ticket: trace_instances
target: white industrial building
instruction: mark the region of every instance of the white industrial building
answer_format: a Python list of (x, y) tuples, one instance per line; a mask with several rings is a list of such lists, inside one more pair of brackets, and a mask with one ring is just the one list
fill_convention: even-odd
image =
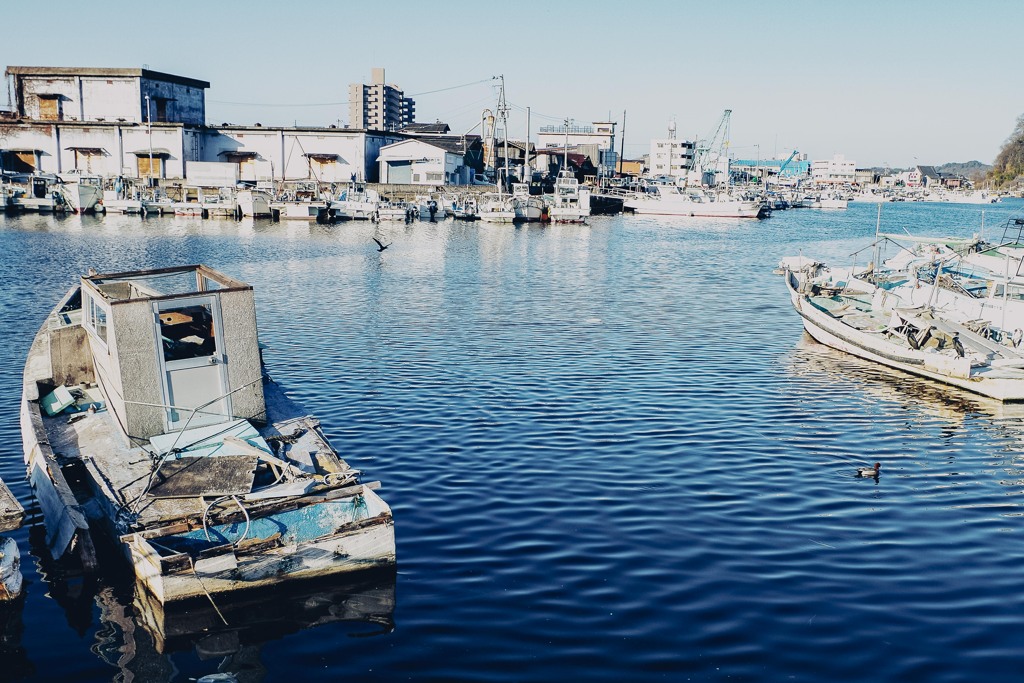
[(393, 184), (456, 185), (471, 184), (474, 170), (467, 165), (466, 155), (459, 137), (455, 137), (450, 144), (434, 139), (427, 141), (415, 139), (404, 140), (387, 146), (380, 149), (378, 160), (380, 182)]
[(852, 184), (856, 182), (856, 162), (846, 160), (844, 155), (836, 154), (831, 160), (813, 160), (811, 166), (811, 179), (814, 183), (835, 185)]

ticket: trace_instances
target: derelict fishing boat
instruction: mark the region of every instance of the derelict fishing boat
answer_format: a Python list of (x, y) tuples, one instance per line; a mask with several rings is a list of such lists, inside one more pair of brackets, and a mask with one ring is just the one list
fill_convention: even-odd
[(1006, 402), (1024, 401), (1024, 354), (1016, 349), (985, 338), (965, 326), (942, 317), (932, 308), (885, 306), (886, 291), (860, 280), (850, 272), (839, 271), (833, 272), (819, 264), (814, 264), (797, 271), (786, 269), (784, 275), (793, 306), (802, 318), (805, 330), (817, 341), (861, 358)]
[(93, 533), (107, 533), (117, 542), (134, 567), (137, 578), (162, 603), (395, 564), (395, 544), (391, 508), (373, 491), (379, 485), (360, 483), (360, 473), (341, 459), (320, 430), (319, 423), (294, 402), (265, 374), (257, 336), (253, 287), (202, 265), (81, 277), (44, 322), (29, 352), (25, 369), (21, 418), (24, 450), (30, 480), (45, 518), (49, 550), (55, 558), (76, 553), (87, 570), (95, 567)]

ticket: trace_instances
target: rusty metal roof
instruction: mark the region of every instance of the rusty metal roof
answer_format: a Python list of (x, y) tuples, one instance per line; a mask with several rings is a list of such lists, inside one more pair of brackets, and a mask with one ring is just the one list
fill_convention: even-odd
[(52, 76), (56, 77), (65, 76), (122, 77), (135, 77), (174, 83), (206, 89), (210, 87), (210, 83), (205, 81), (146, 69), (132, 68), (102, 68), (80, 67), (50, 67), (28, 66), (7, 66), (6, 75), (11, 76), (36, 76), (41, 77)]

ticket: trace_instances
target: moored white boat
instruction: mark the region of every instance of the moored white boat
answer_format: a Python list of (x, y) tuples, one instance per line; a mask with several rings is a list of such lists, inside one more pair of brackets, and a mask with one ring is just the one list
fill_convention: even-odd
[(350, 183), (348, 187), (333, 200), (329, 202), (328, 213), (330, 218), (336, 220), (370, 220), (375, 216), (380, 202), (380, 196), (376, 190), (370, 189), (358, 183)]
[(513, 196), (499, 193), (484, 193), (481, 197), (479, 208), (479, 219), (484, 222), (495, 223), (512, 223), (516, 221), (517, 215)]
[(762, 207), (760, 201), (731, 199), (726, 196), (720, 198), (696, 188), (686, 188), (673, 185), (651, 185), (647, 191), (625, 201), (623, 207), (639, 214), (704, 217), (758, 218)]
[(243, 217), (268, 217), (272, 215), (271, 204), (274, 198), (268, 193), (261, 190), (242, 189), (235, 192), (235, 199), (238, 213)]
[(964, 326), (936, 315), (934, 309), (922, 308), (885, 307), (886, 292), (858, 279), (848, 271), (833, 272), (814, 264), (799, 272), (786, 268), (784, 275), (792, 304), (803, 320), (804, 329), (817, 341), (867, 360), (1006, 402), (1024, 401), (1024, 353), (982, 337)]
[(404, 202), (381, 202), (378, 209), (376, 220), (381, 221), (404, 221), (411, 217), (412, 209)]
[(272, 216), (280, 220), (317, 220), (326, 216), (327, 208), (327, 202), (315, 200), (304, 200), (290, 199), (273, 202), (270, 206)]
[(79, 214), (89, 212), (101, 213), (105, 210), (102, 201), (103, 195), (102, 180), (100, 176), (75, 172), (58, 174), (59, 181), (55, 186), (55, 191), (60, 193), (64, 201), (72, 212)]
[(554, 191), (548, 211), (550, 219), (557, 223), (582, 223), (590, 214), (590, 190), (581, 186), (572, 171), (564, 170), (559, 172), (554, 185)]

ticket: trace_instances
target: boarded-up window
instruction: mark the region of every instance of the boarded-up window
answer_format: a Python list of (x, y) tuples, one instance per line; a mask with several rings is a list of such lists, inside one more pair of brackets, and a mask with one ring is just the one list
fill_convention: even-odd
[(54, 97), (40, 97), (38, 101), (39, 103), (39, 118), (42, 120), (52, 120), (54, 121), (61, 120), (60, 113), (60, 103), (58, 98)]
[(162, 177), (162, 158), (159, 157), (137, 156), (138, 163), (139, 177), (154, 177), (158, 178)]
[(311, 158), (310, 162), (310, 166), (312, 174), (312, 178), (321, 180), (326, 179), (334, 180), (336, 176), (336, 172), (337, 164), (336, 159), (321, 159)]
[(255, 158), (245, 158), (238, 161), (239, 171), (239, 179), (250, 180), (255, 180), (256, 178)]

